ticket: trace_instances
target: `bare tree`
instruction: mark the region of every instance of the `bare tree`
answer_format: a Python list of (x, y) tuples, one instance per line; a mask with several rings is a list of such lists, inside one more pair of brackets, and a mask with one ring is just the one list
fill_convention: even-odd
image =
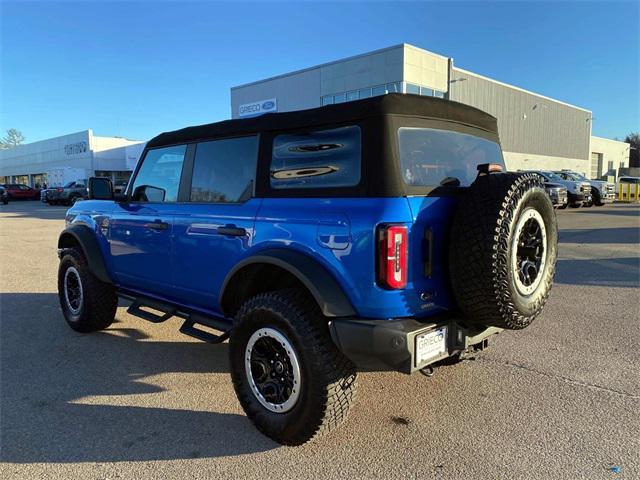
[(624, 141), (630, 144), (631, 148), (630, 147), (629, 166), (632, 167), (640, 167), (640, 132), (632, 132), (625, 137)]
[(25, 138), (21, 132), (16, 129), (11, 128), (6, 131), (6, 136), (1, 139), (0, 144), (0, 149), (7, 149), (15, 147), (19, 145), (24, 142)]

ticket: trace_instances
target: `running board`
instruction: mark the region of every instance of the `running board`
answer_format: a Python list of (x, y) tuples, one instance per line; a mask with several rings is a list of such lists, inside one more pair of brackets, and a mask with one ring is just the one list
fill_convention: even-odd
[(208, 343), (216, 344), (224, 342), (229, 336), (229, 330), (225, 331), (219, 335), (194, 327), (198, 324), (214, 329), (219, 330), (219, 326), (213, 325), (204, 317), (195, 319), (191, 316), (185, 320), (185, 321), (180, 328), (180, 332), (186, 335), (199, 339)]
[[(196, 338), (205, 342), (214, 344), (221, 343), (228, 339), (231, 327), (230, 322), (208, 316), (192, 311), (173, 306), (173, 305), (146, 297), (133, 296), (123, 292), (118, 292), (120, 297), (133, 302), (127, 309), (127, 313), (138, 317), (153, 323), (161, 323), (166, 321), (175, 316), (185, 320), (179, 330), (183, 334)], [(222, 332), (220, 335), (195, 327), (201, 325)], [(162, 313), (158, 314), (143, 310), (144, 306)]]
[[(176, 313), (176, 309), (171, 307), (167, 308), (167, 305), (148, 299), (136, 298), (126, 311), (128, 313), (153, 323), (161, 323), (173, 317)], [(146, 307), (164, 313), (161, 315), (143, 310), (142, 307)]]

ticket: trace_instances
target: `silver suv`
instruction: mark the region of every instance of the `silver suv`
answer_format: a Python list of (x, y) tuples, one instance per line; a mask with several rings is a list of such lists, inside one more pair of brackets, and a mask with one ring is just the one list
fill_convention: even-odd
[(589, 182), (585, 181), (568, 180), (552, 171), (535, 170), (537, 171), (530, 171), (537, 174), (543, 178), (545, 182), (553, 183), (562, 185), (567, 189), (568, 201), (568, 205), (574, 208), (577, 208), (581, 206), (590, 207), (593, 205), (591, 191), (591, 186)]
[(564, 179), (583, 182), (587, 182), (590, 184), (593, 204), (598, 206), (602, 206), (606, 203), (612, 203), (615, 199), (615, 184), (601, 180), (594, 180), (588, 179), (582, 174), (569, 170), (563, 170), (554, 172)]

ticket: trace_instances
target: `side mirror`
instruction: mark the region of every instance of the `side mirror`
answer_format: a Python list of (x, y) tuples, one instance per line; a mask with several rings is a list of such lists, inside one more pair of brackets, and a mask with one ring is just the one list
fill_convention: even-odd
[(113, 200), (114, 196), (112, 183), (110, 179), (103, 177), (90, 177), (88, 184), (88, 198), (98, 200)]

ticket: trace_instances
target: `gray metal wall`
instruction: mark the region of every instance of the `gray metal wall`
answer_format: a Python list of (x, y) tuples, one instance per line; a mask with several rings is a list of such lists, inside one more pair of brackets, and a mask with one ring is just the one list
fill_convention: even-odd
[(498, 120), (501, 142), (504, 151), (587, 160), (589, 156), (589, 150), (591, 127), (591, 112), (571, 106), (483, 78), (465, 70), (453, 68), (449, 92), (450, 99), (474, 106), (495, 116)]

